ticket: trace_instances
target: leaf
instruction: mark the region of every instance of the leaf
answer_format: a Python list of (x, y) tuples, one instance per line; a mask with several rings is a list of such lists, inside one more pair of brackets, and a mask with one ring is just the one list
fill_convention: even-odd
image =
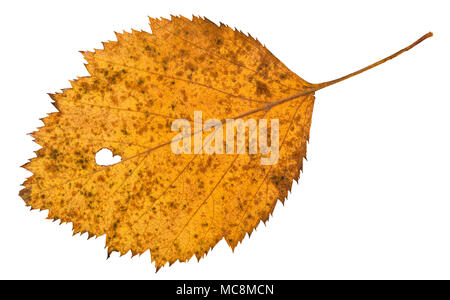
[[(83, 53), (90, 76), (71, 81), (71, 87), (51, 96), (58, 111), (43, 119), (45, 125), (31, 135), (42, 147), (25, 167), (35, 175), (26, 180), (20, 195), (31, 209), (49, 210), (48, 218), (73, 223), (74, 234), (87, 232), (89, 237), (106, 235), (108, 255), (112, 252), (142, 254), (149, 249), (157, 270), (168, 262), (185, 261), (195, 255), (199, 260), (223, 238), (233, 250), (247, 233), (251, 234), (260, 221), (267, 222), (278, 200), (284, 201), (294, 180), (298, 180), (309, 136), (315, 91), (358, 74), (400, 54), (433, 34), (427, 34), (410, 46), (385, 59), (340, 79), (319, 84), (311, 84), (294, 74), (254, 38), (222, 24), (218, 26), (206, 19), (194, 17), (192, 21), (183, 17), (174, 17), (170, 20), (150, 19), (152, 33), (137, 31), (117, 35), (117, 42), (104, 43), (104, 49)], [(183, 117), (194, 128), (194, 111), (201, 111), (203, 119), (218, 119), (222, 125), (226, 119), (279, 119), (279, 156), (276, 164), (261, 165), (262, 154), (249, 154), (249, 149), (239, 149), (246, 154), (206, 154), (198, 151), (193, 154), (173, 154), (171, 147), (178, 132), (171, 130), (172, 121)], [(96, 165), (95, 154), (104, 147), (123, 158), (119, 163), (106, 166)], [(206, 142), (212, 130), (190, 133), (189, 138), (201, 137)]]

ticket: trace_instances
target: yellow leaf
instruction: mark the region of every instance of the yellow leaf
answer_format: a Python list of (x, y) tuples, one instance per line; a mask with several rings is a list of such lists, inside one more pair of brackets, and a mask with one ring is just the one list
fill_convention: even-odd
[[(140, 254), (149, 249), (157, 269), (168, 262), (185, 261), (194, 256), (201, 258), (223, 238), (233, 248), (262, 221), (267, 221), (278, 200), (284, 201), (293, 181), (299, 178), (310, 130), (315, 91), (358, 74), (406, 51), (431, 35), (427, 34), (410, 46), (385, 59), (340, 79), (319, 84), (310, 84), (292, 72), (255, 39), (225, 25), (218, 26), (206, 19), (194, 17), (192, 21), (183, 17), (174, 17), (170, 20), (151, 19), (152, 33), (137, 31), (117, 35), (117, 42), (104, 43), (104, 49), (93, 52), (83, 52), (90, 75), (71, 82), (72, 88), (51, 96), (59, 112), (53, 113), (43, 120), (45, 125), (32, 135), (42, 147), (25, 167), (34, 174), (25, 183), (20, 195), (32, 209), (49, 209), (49, 218), (73, 223), (74, 234), (87, 232), (90, 237), (106, 235), (108, 255), (113, 252)], [(275, 145), (275, 131), (278, 135), (278, 150), (263, 153), (251, 151), (250, 138), (256, 132), (262, 132), (261, 123), (257, 123), (257, 131), (249, 126), (247, 144), (239, 144), (238, 135), (234, 136), (230, 153), (204, 153), (228, 145), (219, 138), (222, 132), (201, 127), (203, 120), (214, 119), (220, 128), (229, 119), (251, 121), (267, 120), (267, 139)], [(105, 166), (98, 165), (95, 160), (96, 153), (105, 147), (123, 158), (119, 163)], [(176, 154), (172, 149), (186, 139), (193, 143), (185, 149), (193, 152)], [(171, 128), (177, 119), (184, 119), (187, 135)], [(272, 156), (272, 163), (262, 163)]]

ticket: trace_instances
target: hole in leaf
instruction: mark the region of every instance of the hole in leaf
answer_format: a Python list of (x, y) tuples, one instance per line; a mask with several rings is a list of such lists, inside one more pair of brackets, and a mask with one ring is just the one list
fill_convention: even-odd
[(113, 156), (113, 152), (109, 149), (107, 148), (103, 148), (96, 153), (95, 158), (97, 165), (106, 166), (113, 165), (119, 163), (122, 159), (120, 155), (117, 155)]

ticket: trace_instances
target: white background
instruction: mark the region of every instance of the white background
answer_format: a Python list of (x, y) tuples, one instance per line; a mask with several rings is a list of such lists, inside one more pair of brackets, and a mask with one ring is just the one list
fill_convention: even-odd
[[(449, 69), (450, 37), (449, 6), (447, 1), (233, 1), (79, 1), (3, 1), (0, 5), (1, 112), (0, 125), (1, 130), (0, 265), (0, 278), (72, 278), (201, 279), (425, 279), (450, 278), (450, 194), (449, 187), (450, 147), (449, 134), (450, 124)], [(116, 40), (113, 31), (136, 29), (149, 30), (146, 16), (169, 17), (169, 14), (199, 15), (234, 26), (257, 37), (292, 70), (310, 82), (322, 82), (344, 75), (398, 50), (431, 30), (435, 36), (409, 52), (377, 68), (345, 82), (318, 92), (312, 125), (308, 158), (299, 184), (295, 184), (284, 207), (279, 203), (266, 227), (262, 225), (232, 253), (223, 240), (205, 259), (164, 267), (156, 274), (148, 253), (131, 259), (130, 254), (120, 257), (116, 254), (106, 261), (105, 238), (87, 240), (87, 235), (72, 237), (70, 225), (59, 225), (45, 219), (47, 212), (29, 211), (18, 196), (20, 185), (30, 173), (20, 168), (38, 147), (27, 134), (43, 124), (38, 120), (54, 110), (46, 93), (69, 87), (68, 80), (87, 74), (79, 51), (102, 47), (101, 41)]]

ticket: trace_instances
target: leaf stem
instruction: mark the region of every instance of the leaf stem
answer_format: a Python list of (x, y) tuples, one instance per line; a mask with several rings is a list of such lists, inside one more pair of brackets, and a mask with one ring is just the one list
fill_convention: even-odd
[(337, 83), (345, 80), (357, 75), (375, 67), (387, 61), (392, 59), (405, 52), (411, 49), (426, 39), (433, 36), (433, 32), (429, 32), (410, 45), (387, 57), (359, 70), (334, 80), (325, 82), (319, 84), (315, 84), (318, 88), (317, 90), (324, 88)]
[(364, 72), (377, 66), (389, 60), (394, 58), (403, 53), (411, 49), (426, 39), (433, 36), (433, 32), (429, 32), (410, 45), (387, 57), (359, 70), (334, 80), (321, 83), (317, 84), (312, 84), (312, 86), (296, 94), (286, 98), (269, 103), (262, 107), (249, 111), (238, 116), (237, 118), (244, 117), (263, 110), (269, 110), (273, 107), (292, 100), (315, 92), (316, 91), (345, 80)]

